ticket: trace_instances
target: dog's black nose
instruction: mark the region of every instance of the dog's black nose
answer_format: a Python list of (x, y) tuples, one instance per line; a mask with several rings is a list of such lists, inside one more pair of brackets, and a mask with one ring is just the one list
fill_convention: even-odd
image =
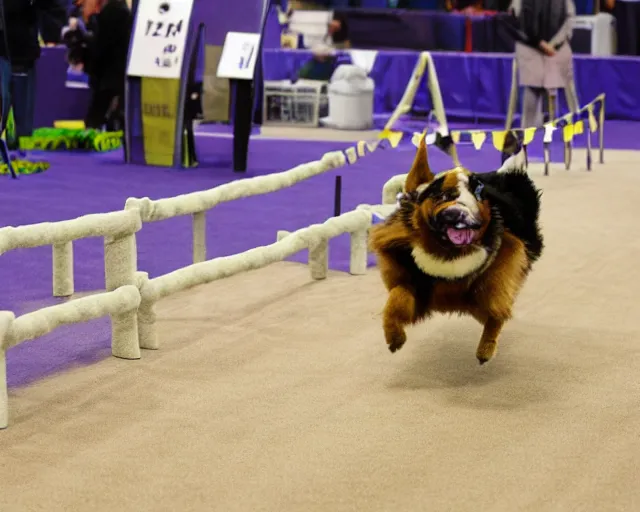
[(461, 210), (456, 208), (447, 208), (438, 215), (440, 222), (447, 224), (455, 224), (459, 222), (463, 222), (466, 217), (465, 213)]
[(469, 228), (474, 229), (478, 228), (480, 224), (479, 220), (474, 216), (464, 209), (457, 207), (449, 207), (439, 213), (437, 217), (437, 221), (441, 226), (446, 227), (452, 226)]

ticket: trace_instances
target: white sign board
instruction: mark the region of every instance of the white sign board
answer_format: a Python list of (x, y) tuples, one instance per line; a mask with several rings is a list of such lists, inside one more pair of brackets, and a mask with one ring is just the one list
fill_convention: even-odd
[(132, 76), (179, 79), (185, 52), (186, 41), (193, 4), (193, 0), (139, 0), (136, 22), (127, 73)]
[(217, 71), (217, 78), (253, 80), (254, 72), (260, 46), (260, 33), (227, 32)]

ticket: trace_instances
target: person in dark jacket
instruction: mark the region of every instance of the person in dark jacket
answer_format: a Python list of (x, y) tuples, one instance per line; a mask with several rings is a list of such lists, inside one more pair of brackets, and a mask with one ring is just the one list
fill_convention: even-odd
[(81, 66), (89, 78), (89, 85), (92, 94), (89, 108), (85, 120), (85, 127), (99, 129), (106, 125), (108, 130), (113, 131), (122, 129), (124, 122), (124, 90), (129, 43), (132, 30), (133, 16), (125, 0), (89, 1), (85, 0), (81, 2), (83, 16), (81, 20), (73, 18), (64, 33), (63, 39), (68, 48), (68, 61), (76, 68)]
[(66, 18), (66, 10), (58, 0), (0, 0), (0, 84), (2, 131), (5, 129), (9, 111), (13, 107), (15, 126), (15, 140), (9, 141), (10, 147), (17, 147), (20, 137), (31, 136), (34, 128), (35, 82), (35, 65), (41, 53), (39, 38), (39, 17), (45, 15), (50, 19), (57, 20), (62, 26)]
[(68, 0), (55, 0), (59, 7), (52, 12), (49, 10), (43, 11), (42, 9), (38, 14), (38, 23), (40, 36), (45, 46), (54, 46), (61, 43), (61, 31), (67, 19), (61, 15), (62, 9), (66, 10), (68, 4)]
[(98, 128), (106, 123), (110, 130), (122, 129), (124, 121), (124, 93), (128, 52), (133, 22), (132, 14), (125, 0), (107, 0), (102, 6), (99, 12), (95, 17), (93, 46), (91, 53), (91, 65), (89, 70), (90, 86), (93, 95), (85, 123), (89, 128)]

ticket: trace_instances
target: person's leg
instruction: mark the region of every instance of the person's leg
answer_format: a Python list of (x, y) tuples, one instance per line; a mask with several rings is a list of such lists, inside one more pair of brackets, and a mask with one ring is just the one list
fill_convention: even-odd
[(564, 88), (565, 97), (568, 107), (570, 111), (576, 113), (579, 109), (579, 105), (576, 88), (575, 89), (575, 84), (573, 80)]
[(12, 98), (11, 97), (11, 66), (8, 60), (0, 57), (0, 133), (5, 131), (7, 125)]
[[(11, 65), (7, 59), (0, 58), (0, 135), (6, 130), (11, 104)], [(12, 165), (8, 149), (4, 137), (0, 141), (0, 163), (6, 164), (12, 177), (16, 178), (17, 176)]]
[(124, 129), (124, 113), (123, 98), (124, 94), (119, 92), (115, 92), (110, 93), (112, 98), (106, 117), (106, 127), (107, 131), (114, 132), (120, 131)]
[(85, 120), (85, 126), (89, 129), (100, 129), (106, 124), (106, 117), (112, 103), (113, 97), (110, 91), (96, 89), (92, 91), (92, 93), (89, 108)]
[(526, 128), (538, 126), (541, 124), (541, 106), (544, 90), (543, 88), (531, 87), (525, 86), (523, 89), (521, 127)]
[(11, 76), (11, 94), (16, 133), (16, 139), (19, 145), (20, 138), (25, 137), (30, 137), (33, 133), (34, 126), (35, 89), (36, 91), (35, 74), (35, 67), (23, 67), (25, 68), (13, 69)]

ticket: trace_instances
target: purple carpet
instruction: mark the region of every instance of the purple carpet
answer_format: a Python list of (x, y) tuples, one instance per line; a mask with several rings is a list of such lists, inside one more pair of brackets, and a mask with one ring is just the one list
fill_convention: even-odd
[[(156, 199), (211, 188), (235, 179), (279, 172), (320, 157), (324, 152), (349, 147), (348, 143), (296, 141), (251, 140), (248, 173), (240, 175), (230, 171), (232, 139), (215, 136), (215, 130), (207, 130), (208, 134), (197, 138), (201, 167), (191, 170), (171, 170), (123, 164), (121, 151), (100, 155), (92, 154), (48, 153), (51, 169), (41, 175), (27, 176), (16, 181), (0, 177), (0, 226), (17, 225), (71, 219), (81, 215), (122, 209), (128, 196)], [(407, 143), (394, 150), (383, 150), (352, 165), (311, 179), (286, 190), (220, 205), (207, 214), (207, 245), (209, 257), (225, 256), (274, 242), (277, 230), (294, 230), (323, 221), (332, 216), (335, 176), (343, 176), (342, 211), (350, 210), (362, 203), (380, 203), (383, 184), (393, 175), (408, 171), (415, 149)], [(48, 375), (74, 366), (87, 364), (109, 356), (110, 331), (108, 319), (66, 327), (40, 339), (20, 345), (8, 352), (8, 377), (10, 386), (21, 386)], [(51, 298), (51, 249), (14, 250), (0, 258), (0, 280), (3, 292), (0, 296), (0, 310), (9, 309), (19, 315), (58, 302)], [(139, 268), (154, 277), (191, 264), (191, 218), (178, 218), (145, 225), (138, 238)], [(74, 243), (76, 292), (103, 289), (104, 281), (102, 240), (92, 239)], [(479, 152), (469, 145), (459, 147), (460, 160), (472, 170), (483, 172), (495, 169), (499, 162), (499, 153), (488, 143)], [(636, 123), (608, 122), (606, 132), (606, 148), (636, 149), (640, 144), (634, 135)], [(349, 238), (343, 235), (330, 243), (330, 262), (333, 269), (347, 270), (349, 261)], [(430, 162), (436, 172), (450, 167), (450, 159), (438, 151), (431, 151)], [(552, 147), (552, 160), (561, 162), (563, 153), (560, 142)], [(541, 157), (541, 148), (537, 144), (530, 153), (533, 158)], [(293, 260), (305, 262), (306, 254), (299, 254)], [(582, 137), (576, 141), (576, 146), (584, 146)]]

